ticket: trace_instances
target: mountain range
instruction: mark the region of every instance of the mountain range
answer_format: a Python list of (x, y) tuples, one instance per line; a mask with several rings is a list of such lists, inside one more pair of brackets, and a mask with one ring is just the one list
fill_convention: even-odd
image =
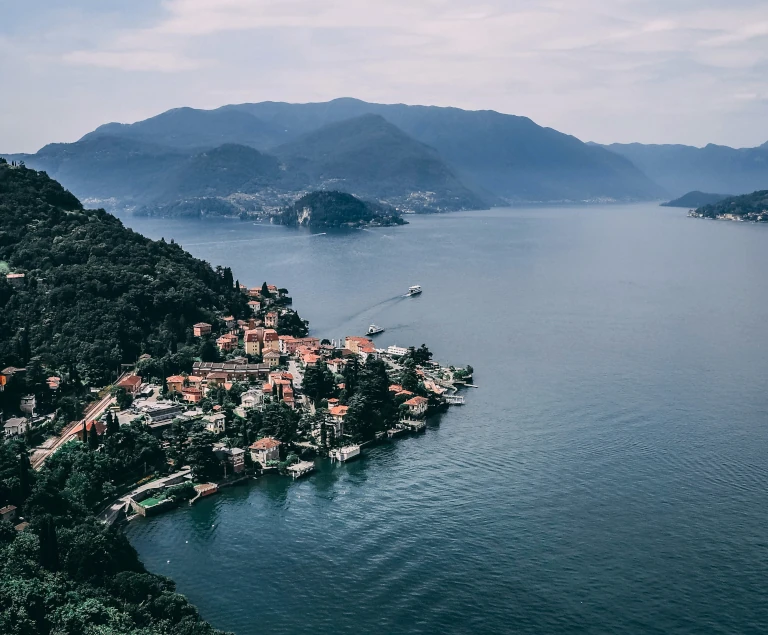
[(406, 211), (442, 211), (534, 202), (626, 201), (668, 198), (696, 189), (741, 193), (768, 186), (768, 145), (744, 150), (723, 147), (655, 146), (636, 144), (596, 145), (539, 125), (527, 118), (490, 111), (468, 111), (455, 108), (372, 103), (344, 98), (322, 103), (294, 104), (275, 102), (229, 105), (213, 110), (178, 108), (132, 124), (110, 123), (99, 127), (72, 144), (49, 144), (33, 155), (4, 155), (47, 172), (83, 199), (98, 199), (111, 206), (150, 210), (193, 209), (226, 199), (226, 205), (211, 208), (248, 211), (278, 209), (312, 190), (340, 190)]

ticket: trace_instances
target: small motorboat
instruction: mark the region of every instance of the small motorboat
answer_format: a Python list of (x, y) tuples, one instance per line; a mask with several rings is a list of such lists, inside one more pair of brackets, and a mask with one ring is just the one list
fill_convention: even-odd
[(414, 285), (410, 287), (408, 291), (407, 296), (414, 296), (422, 293), (422, 288), (418, 285)]

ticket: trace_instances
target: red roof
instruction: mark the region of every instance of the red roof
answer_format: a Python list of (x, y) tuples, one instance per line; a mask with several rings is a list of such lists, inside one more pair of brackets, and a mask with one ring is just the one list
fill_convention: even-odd
[(329, 409), (329, 414), (333, 416), (343, 417), (347, 414), (348, 406), (334, 406)]
[(271, 449), (280, 446), (281, 442), (276, 439), (270, 437), (266, 437), (259, 440), (253, 443), (250, 447), (250, 449), (258, 450), (262, 450)]
[(94, 425), (98, 435), (102, 435), (107, 427), (99, 421), (95, 421), (90, 421), (86, 423), (86, 429), (89, 433)]
[(122, 379), (118, 384), (118, 386), (123, 387), (134, 387), (140, 385), (142, 380), (140, 376), (135, 375), (131, 375)]
[(417, 396), (412, 398), (405, 402), (405, 405), (410, 406), (415, 406), (422, 405), (428, 403), (428, 399), (420, 396)]
[(171, 376), (166, 378), (167, 383), (183, 383), (185, 379), (184, 377), (179, 375), (174, 375), (176, 376)]

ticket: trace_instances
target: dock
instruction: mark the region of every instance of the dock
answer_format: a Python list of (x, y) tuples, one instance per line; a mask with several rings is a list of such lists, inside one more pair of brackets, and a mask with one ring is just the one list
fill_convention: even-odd
[(446, 395), (445, 398), (447, 404), (454, 405), (464, 405), (465, 401), (464, 396), (460, 395)]
[(408, 429), (413, 432), (423, 432), (426, 428), (426, 420), (422, 419), (418, 420), (410, 419), (404, 419), (400, 421), (400, 424)]
[(387, 436), (391, 439), (404, 434), (408, 432), (410, 428), (404, 427), (399, 428), (395, 428), (387, 430)]
[(330, 454), (332, 461), (345, 462), (353, 459), (357, 457), (361, 454), (361, 445), (350, 445), (333, 450)]
[(301, 461), (292, 465), (287, 468), (288, 473), (292, 475), (293, 479), (297, 479), (315, 470), (314, 462), (305, 461)]

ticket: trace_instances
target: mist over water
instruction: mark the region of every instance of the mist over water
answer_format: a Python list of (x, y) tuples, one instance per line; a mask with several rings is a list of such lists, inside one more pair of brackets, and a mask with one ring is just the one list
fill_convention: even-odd
[[(149, 569), (171, 577), (216, 627), (239, 633), (350, 632), (391, 633), (741, 633), (762, 632), (768, 622), (768, 354), (767, 226), (687, 219), (684, 211), (648, 205), (507, 209), (413, 218), (407, 227), (316, 233), (239, 221), (125, 218), (128, 225), (153, 238), (173, 239), (210, 263), (230, 266), (241, 283), (256, 287), (265, 280), (289, 288), (296, 308), (321, 338), (364, 333), (371, 321), (386, 328), (376, 344), (429, 345), (439, 361), (474, 365), (477, 388), (466, 391), (467, 404), (430, 423), (426, 433), (374, 448), (359, 461), (341, 467), (322, 463), (317, 474), (297, 482), (270, 476), (154, 519), (133, 522), (125, 530)], [(417, 298), (401, 297), (412, 283), (425, 291)]]

